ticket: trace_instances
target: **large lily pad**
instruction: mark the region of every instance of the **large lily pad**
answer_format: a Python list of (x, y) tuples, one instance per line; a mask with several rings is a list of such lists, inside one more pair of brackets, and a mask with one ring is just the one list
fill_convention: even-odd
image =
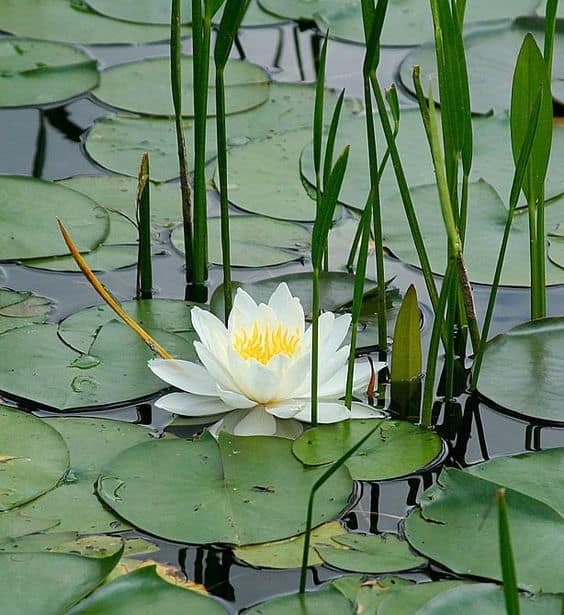
[(80, 49), (59, 43), (26, 39), (6, 38), (0, 41), (0, 107), (12, 107), (47, 104), (66, 100), (94, 88), (98, 83), (99, 78), (96, 61)]
[[(302, 259), (306, 250), (310, 248), (311, 236), (308, 230), (303, 226), (289, 222), (249, 215), (243, 215), (230, 217), (231, 261), (231, 265), (239, 267), (261, 267), (272, 266)], [(221, 231), (220, 218), (210, 218), (208, 222), (209, 250), (209, 262), (221, 265), (223, 261), (221, 247)], [(171, 237), (173, 245), (180, 251), (184, 252), (183, 230), (180, 225), (173, 232)]]
[[(133, 4), (121, 2), (116, 3), (109, 0), (86, 0), (87, 4), (96, 11), (111, 18), (128, 22), (156, 24), (166, 25), (170, 24), (171, 14), (170, 0), (139, 0)], [(181, 0), (181, 21), (188, 24), (191, 20), (191, 0)]]
[(96, 44), (145, 43), (167, 39), (170, 34), (170, 27), (128, 23), (108, 18), (89, 9), (82, 0), (28, 0), (24, 3), (19, 0), (3, 0), (0, 18), (0, 28), (15, 35), (37, 39), (89, 45)]
[(53, 307), (52, 303), (49, 299), (35, 295), (30, 292), (17, 292), (6, 289), (0, 289), (0, 334), (11, 329), (32, 324), (39, 324), (45, 322), (46, 317)]
[(221, 615), (227, 613), (226, 609), (218, 602), (197, 592), (184, 589), (173, 585), (164, 580), (157, 574), (155, 566), (148, 566), (121, 577), (109, 584), (105, 585), (75, 607), (69, 613), (73, 615), (94, 615), (100, 613), (104, 613), (108, 615), (126, 615), (133, 612), (139, 615), (154, 615), (155, 609), (168, 615)]
[[(147, 532), (170, 540), (200, 544), (219, 542), (240, 545), (276, 540), (297, 534), (304, 531), (306, 503), (310, 490), (323, 471), (304, 468), (290, 453), (291, 442), (283, 438), (261, 437), (238, 437), (221, 433), (217, 442), (207, 431), (200, 439), (193, 441), (156, 441), (137, 446), (121, 453), (107, 465), (98, 482), (98, 493), (105, 503), (135, 526)], [(337, 515), (346, 504), (353, 484), (346, 469), (342, 467), (318, 493), (314, 514), (314, 524), (319, 524)], [(167, 472), (154, 481), (152, 469), (157, 465), (167, 467)]]
[[(405, 421), (382, 421), (376, 431), (345, 464), (355, 480), (387, 480), (397, 478), (423, 470), (436, 460), (443, 453), (443, 444), (439, 436), (432, 432)], [(352, 420), (346, 422), (317, 427), (307, 431), (294, 442), (292, 450), (298, 459), (306, 465), (315, 466), (334, 462), (348, 450), (375, 426), (374, 421)]]
[[(516, 59), (525, 34), (532, 31), (542, 48), (544, 28), (544, 20), (519, 19), (510, 24), (495, 25), (469, 32), (464, 39), (470, 85), (472, 111), (476, 113), (487, 113), (492, 110), (501, 111), (510, 108), (512, 78)], [(428, 43), (413, 51), (403, 62), (400, 68), (400, 75), (403, 85), (413, 93), (412, 68), (415, 64), (420, 66), (422, 83), (433, 82), (433, 91), (439, 96), (436, 80), (436, 59), (434, 45)], [(555, 79), (564, 77), (564, 38), (559, 34), (555, 38), (553, 75)], [(476, 3), (468, 3), (471, 8)]]
[[(168, 117), (174, 115), (170, 81), (170, 58), (151, 58), (110, 67), (101, 73), (100, 86), (93, 92), (97, 98), (108, 105), (136, 113)], [(228, 61), (225, 74), (226, 114), (239, 113), (263, 104), (268, 98), (270, 80), (265, 70), (261, 66), (238, 60)], [(192, 75), (193, 61), (190, 56), (182, 58), (183, 115), (194, 116)], [(208, 116), (215, 116), (215, 73), (210, 66)], [(152, 84), (147, 89), (147, 83)]]
[[(191, 308), (196, 304), (180, 300), (170, 299), (153, 299), (151, 300), (134, 300), (121, 303), (122, 308), (138, 323), (145, 329), (161, 329), (181, 337), (190, 344), (197, 338), (191, 323)], [(72, 348), (81, 353), (86, 354), (94, 341), (100, 328), (115, 319), (115, 313), (107, 305), (98, 305), (77, 312), (64, 319), (59, 325), (59, 334), (63, 341)], [(193, 352), (189, 357), (194, 358)]]
[[(94, 272), (102, 272), (116, 270), (132, 266), (136, 264), (138, 260), (138, 247), (135, 245), (109, 245), (101, 244), (99, 247), (83, 256), (90, 267)], [(29, 259), (22, 263), (29, 267), (48, 271), (71, 272), (76, 273), (80, 271), (72, 255), (34, 259)]]
[(24, 412), (0, 405), (0, 420), (3, 427), (0, 433), (0, 511), (5, 511), (29, 502), (56, 487), (69, 468), (69, 452), (63, 439), (59, 433), (42, 420)]
[[(51, 325), (40, 325), (18, 328), (0, 335), (0, 353), (7, 358), (0, 366), (0, 389), (9, 395), (30, 400), (57, 410), (71, 410), (126, 402), (156, 393), (166, 387), (162, 381), (148, 371), (146, 363), (154, 355), (147, 347), (129, 328), (117, 321), (111, 321), (97, 331), (97, 335), (87, 354), (80, 354), (59, 341), (57, 326)], [(185, 358), (194, 358), (192, 344), (179, 337), (158, 329), (152, 333), (174, 355)]]
[(494, 503), (496, 491), (505, 486), (518, 584), (521, 588), (534, 593), (541, 591), (552, 593), (560, 592), (564, 584), (564, 572), (559, 564), (564, 543), (563, 500), (560, 492), (561, 478), (553, 485), (554, 475), (563, 464), (564, 449), (554, 449), (520, 456), (511, 461), (504, 459), (495, 459), (469, 471), (462, 471), (451, 468), (443, 470), (437, 484), (426, 491), (420, 499), (420, 509), (413, 510), (406, 522), (406, 536), (414, 548), (458, 573), (498, 580), (502, 577), (499, 553), (498, 526)]
[(54, 518), (50, 519), (47, 518), (31, 517), (27, 515), (20, 509), (13, 509), (9, 511), (0, 513), (0, 542), (16, 540), (22, 537), (39, 532), (44, 532), (56, 527), (59, 523), (59, 520)]
[[(16, 176), (2, 176), (0, 180), (0, 260), (26, 259), (67, 254), (68, 250), (60, 234), (57, 224), (57, 218), (64, 222), (80, 251), (87, 252), (97, 247), (104, 239), (108, 231), (108, 213), (86, 196), (53, 183), (32, 178)], [(41, 224), (37, 224), (37, 220), (41, 220)]]
[(151, 432), (142, 426), (105, 419), (67, 418), (55, 418), (47, 421), (50, 426), (62, 435), (70, 451), (70, 471), (65, 480), (60, 486), (25, 506), (22, 511), (29, 519), (56, 519), (56, 524), (52, 531), (86, 534), (100, 534), (126, 530), (131, 527), (103, 506), (95, 494), (94, 484), (101, 469), (111, 458), (123, 450), (140, 443), (152, 440)]
[[(488, 343), (479, 379), (479, 392), (498, 405), (511, 411), (530, 418), (554, 422), (564, 422), (564, 409), (562, 403), (564, 392), (564, 355), (563, 351), (564, 335), (564, 318), (547, 318), (524, 323), (503, 334), (496, 337)], [(509, 382), (512, 386), (503, 386)]]
[[(67, 610), (97, 587), (111, 571), (121, 556), (119, 552), (105, 558), (92, 558), (60, 553), (0, 553), (0, 565), (2, 569), (0, 580), (0, 592), (2, 596), (2, 612), (7, 615), (20, 615), (24, 613), (39, 613), (46, 615), (58, 615)], [(31, 579), (34, 586), (30, 590)]]

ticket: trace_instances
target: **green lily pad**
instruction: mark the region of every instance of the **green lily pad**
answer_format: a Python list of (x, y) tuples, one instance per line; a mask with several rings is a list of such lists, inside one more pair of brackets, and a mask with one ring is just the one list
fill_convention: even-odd
[(90, 10), (82, 0), (27, 0), (24, 4), (19, 0), (3, 0), (0, 18), (0, 28), (15, 35), (30, 38), (88, 45), (98, 44), (143, 43), (165, 40), (170, 36), (170, 27), (128, 23), (108, 18)]
[(27, 553), (49, 552), (54, 553), (70, 553), (88, 557), (103, 558), (115, 554), (123, 549), (124, 544), (122, 538), (118, 536), (112, 536), (100, 535), (80, 537), (74, 532), (59, 532), (55, 533), (28, 535), (14, 540), (5, 541), (0, 543), (0, 552)]
[[(303, 532), (305, 524), (305, 509), (310, 490), (323, 470), (305, 469), (290, 453), (291, 442), (283, 438), (261, 437), (238, 437), (220, 433), (218, 443), (207, 431), (200, 439), (193, 441), (156, 441), (137, 446), (121, 453), (106, 466), (98, 480), (98, 493), (104, 502), (133, 525), (147, 532), (169, 540), (200, 544), (220, 542), (238, 545), (252, 544), (280, 539)], [(346, 504), (352, 487), (352, 482), (346, 469), (342, 467), (318, 493), (314, 514), (314, 525), (320, 524), (337, 515)], [(153, 478), (152, 469), (157, 465), (168, 469), (156, 482)]]
[(114, 456), (125, 449), (151, 439), (151, 432), (142, 426), (105, 419), (66, 418), (57, 418), (46, 421), (62, 435), (70, 451), (70, 471), (62, 484), (47, 494), (33, 501), (21, 510), (32, 518), (52, 518), (58, 520), (54, 531), (84, 534), (96, 534), (116, 532), (130, 529), (129, 525), (103, 506), (95, 494), (94, 484), (102, 467)]
[[(430, 600), (419, 608), (417, 613), (423, 615), (450, 615), (454, 613), (466, 613), (475, 612), (484, 615), (505, 615), (507, 611), (502, 587), (492, 584), (467, 583), (443, 592)], [(523, 615), (559, 615), (561, 611), (561, 596), (538, 594), (540, 595), (529, 596), (521, 594), (518, 599), (519, 603), (519, 612)], [(393, 611), (399, 614), (409, 611)]]
[(0, 513), (0, 541), (14, 540), (24, 536), (38, 532), (43, 532), (56, 527), (59, 523), (59, 519), (37, 518), (28, 516), (19, 509), (12, 509), (12, 510)]
[(558, 593), (564, 585), (564, 572), (559, 564), (564, 543), (563, 500), (557, 486), (552, 484), (557, 468), (562, 468), (564, 449), (560, 448), (518, 456), (510, 462), (502, 457), (465, 471), (447, 468), (440, 475), (438, 484), (425, 491), (420, 500), (420, 508), (413, 511), (406, 520), (406, 535), (411, 545), (428, 557), (441, 563), (457, 573), (497, 580), (502, 578), (499, 550), (497, 516), (495, 512), (495, 494), (500, 487), (505, 487), (517, 579), (520, 588), (533, 593), (539, 592)]
[[(267, 267), (287, 263), (304, 258), (304, 252), (310, 249), (311, 236), (308, 230), (303, 226), (289, 222), (250, 215), (242, 215), (230, 217), (231, 265), (238, 267)], [(208, 219), (209, 252), (208, 257), (210, 262), (218, 265), (223, 263), (221, 248), (221, 232), (220, 217)], [(174, 229), (171, 238), (174, 247), (184, 253), (183, 229), (180, 225)]]
[[(2, 612), (6, 615), (20, 615), (24, 613), (39, 613), (46, 615), (57, 615), (67, 610), (97, 587), (114, 567), (121, 556), (121, 550), (118, 553), (104, 558), (92, 558), (60, 553), (0, 553), (0, 565), (2, 569), (0, 580), (0, 590), (2, 597)], [(30, 592), (30, 579), (34, 583)]]
[(0, 289), (0, 333), (19, 327), (34, 324), (40, 324), (45, 322), (47, 316), (54, 306), (49, 299), (35, 295), (30, 292), (17, 292), (6, 289)]
[[(166, 387), (162, 381), (148, 371), (147, 362), (154, 355), (141, 340), (126, 326), (116, 321), (111, 321), (97, 331), (97, 335), (87, 354), (79, 354), (60, 341), (57, 326), (47, 324), (24, 327), (12, 330), (0, 335), (0, 351), (7, 359), (0, 365), (0, 390), (10, 395), (31, 400), (57, 410), (66, 411), (126, 402), (156, 393)], [(192, 344), (179, 337), (158, 329), (152, 333), (175, 356), (191, 359), (195, 357)]]
[[(121, 303), (122, 308), (138, 323), (145, 329), (160, 329), (176, 335), (186, 340), (190, 345), (197, 337), (191, 323), (191, 308), (197, 304), (180, 300), (170, 299), (153, 299), (151, 300), (134, 300)], [(86, 354), (94, 341), (100, 328), (116, 318), (115, 313), (107, 305), (99, 305), (76, 312), (64, 319), (59, 325), (59, 335), (66, 344), (78, 352)], [(192, 352), (190, 358), (196, 358)]]
[(400, 577), (392, 576), (381, 577), (374, 579), (365, 580), (359, 576), (344, 576), (332, 581), (331, 585), (339, 591), (350, 600), (353, 606), (353, 613), (370, 613), (375, 614), (378, 610), (379, 606), (387, 597), (403, 587), (408, 587), (414, 584), (412, 581)]
[(353, 572), (361, 572), (373, 574), (407, 570), (425, 565), (426, 560), (413, 554), (410, 550), (408, 544), (393, 534), (370, 535), (354, 534), (344, 534), (332, 537), (333, 544), (315, 546), (316, 551), (325, 563), (336, 568)]
[[(2, 176), (0, 180), (0, 260), (27, 259), (68, 254), (68, 250), (62, 238), (57, 225), (57, 217), (63, 222), (71, 234), (79, 250), (87, 252), (97, 247), (104, 239), (108, 232), (109, 223), (107, 212), (86, 196), (49, 182), (32, 178), (16, 176)], [(41, 219), (41, 224), (37, 224), (37, 219)]]
[[(299, 568), (302, 562), (304, 543), (304, 535), (302, 534), (284, 540), (235, 548), (234, 553), (239, 559), (252, 566), (268, 568), (281, 569)], [(317, 545), (331, 544), (331, 538), (343, 534), (343, 528), (339, 522), (331, 522), (313, 529), (310, 538), (310, 548), (308, 554), (308, 562), (309, 566), (321, 565), (323, 561), (316, 551)]]
[(102, 613), (109, 615), (126, 615), (133, 612), (139, 615), (152, 615), (156, 609), (160, 612), (170, 615), (224, 615), (228, 612), (219, 602), (195, 592), (175, 586), (165, 581), (157, 574), (155, 566), (148, 566), (140, 569), (123, 576), (99, 589), (86, 599), (69, 611), (69, 615), (92, 615)]
[[(489, 342), (485, 352), (478, 386), (481, 394), (503, 408), (529, 418), (554, 422), (564, 422), (564, 412), (561, 401), (564, 390), (564, 368), (562, 364), (562, 343), (564, 339), (564, 318), (547, 318), (524, 323), (503, 334), (497, 336)], [(511, 382), (511, 386), (503, 386), (504, 382)]]
[[(174, 113), (170, 82), (170, 58), (150, 58), (111, 67), (102, 72), (99, 87), (93, 92), (97, 98), (108, 105), (136, 113), (150, 115), (172, 117)], [(226, 114), (239, 113), (263, 104), (269, 97), (270, 80), (265, 70), (260, 66), (239, 60), (230, 60), (226, 66), (225, 75)], [(183, 116), (194, 116), (193, 99), (193, 84), (192, 79), (193, 61), (191, 56), (182, 57), (183, 88)], [(215, 116), (215, 75), (213, 62), (210, 68), (208, 112), (209, 116)], [(149, 88), (145, 87), (147, 83), (151, 84)]]
[(96, 61), (81, 50), (64, 44), (44, 41), (36, 41), (28, 39), (6, 38), (0, 41), (0, 107), (14, 107), (47, 104), (66, 100), (96, 87), (99, 80)]
[[(443, 452), (443, 443), (439, 436), (430, 431), (408, 422), (387, 420), (382, 422), (376, 431), (345, 464), (355, 480), (381, 481), (399, 478), (422, 470), (434, 462)], [(307, 431), (294, 442), (292, 451), (301, 462), (309, 466), (317, 466), (334, 462), (348, 450), (376, 425), (372, 420), (352, 420), (345, 422), (319, 426)]]
[(0, 405), (0, 420), (4, 428), (0, 431), (0, 511), (6, 511), (31, 501), (54, 488), (69, 469), (69, 452), (63, 438), (44, 421), (30, 414)]
[(246, 611), (246, 615), (295, 615), (298, 613), (301, 615), (318, 615), (321, 613), (330, 613), (333, 615), (353, 615), (352, 603), (337, 589), (330, 584), (317, 591), (310, 591), (303, 594), (294, 594), (278, 597), (260, 604)]
[[(492, 110), (501, 111), (510, 108), (512, 78), (516, 59), (524, 37), (527, 32), (533, 32), (542, 49), (544, 33), (544, 19), (522, 18), (510, 23), (498, 24), (468, 32), (465, 36), (464, 40), (471, 94), (471, 108), (474, 113), (487, 113)], [(421, 83), (432, 82), (435, 95), (439, 98), (439, 92), (436, 80), (436, 62), (434, 45), (429, 43), (414, 50), (402, 63), (400, 70), (400, 77), (403, 84), (409, 91), (413, 93), (412, 68), (415, 64), (421, 67)], [(554, 79), (564, 77), (564, 39), (560, 34), (561, 26), (557, 26), (559, 33), (555, 38), (553, 74)]]
[(396, 588), (384, 597), (379, 608), (382, 615), (411, 615), (417, 612), (419, 608), (423, 607), (436, 596), (453, 589), (467, 585), (468, 584), (457, 580), (441, 581), (430, 583), (424, 583)]
[[(129, 267), (136, 264), (138, 260), (138, 247), (134, 245), (107, 245), (103, 244), (83, 257), (94, 272), (101, 272), (117, 270), (122, 268)], [(32, 259), (26, 260), (24, 264), (29, 267), (50, 271), (71, 272), (81, 272), (73, 257), (69, 256), (59, 256), (37, 259)]]
[[(156, 24), (166, 25), (170, 24), (171, 14), (171, 8), (169, 0), (139, 0), (133, 4), (127, 3), (117, 3), (110, 0), (86, 0), (87, 4), (97, 12), (111, 18), (128, 22)], [(191, 0), (181, 0), (181, 21), (188, 24), (191, 20)]]

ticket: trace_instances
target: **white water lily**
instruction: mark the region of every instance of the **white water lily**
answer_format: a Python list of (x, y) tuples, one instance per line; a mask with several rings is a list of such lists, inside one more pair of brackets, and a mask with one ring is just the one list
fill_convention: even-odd
[[(275, 435), (279, 430), (276, 419), (292, 419), (303, 422), (311, 422), (311, 399), (312, 327), (306, 330), (304, 312), (299, 298), (292, 296), (286, 284), (282, 283), (276, 289), (267, 304), (258, 304), (244, 291), (238, 288), (227, 327), (214, 315), (197, 307), (191, 311), (192, 324), (200, 339), (193, 343), (202, 365), (182, 360), (153, 359), (148, 366), (162, 380), (184, 391), (163, 396), (156, 403), (157, 407), (176, 414), (193, 417), (220, 414), (237, 409), (250, 409), (231, 431), (237, 435)], [(326, 311), (319, 318), (318, 423), (332, 423), (351, 418), (380, 418), (381, 413), (359, 403), (350, 410), (339, 399), (345, 392), (349, 346), (341, 346), (350, 326), (351, 318), (348, 314), (338, 316)], [(357, 362), (354, 373), (354, 391), (366, 389), (372, 374), (369, 362)], [(385, 363), (374, 363), (375, 371), (384, 367)]]

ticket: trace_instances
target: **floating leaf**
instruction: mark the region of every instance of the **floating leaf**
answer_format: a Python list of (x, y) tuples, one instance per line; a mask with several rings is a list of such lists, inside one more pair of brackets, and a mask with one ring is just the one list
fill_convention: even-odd
[(151, 439), (150, 431), (140, 426), (122, 422), (103, 419), (69, 418), (50, 419), (47, 423), (62, 435), (70, 451), (70, 471), (65, 480), (60, 486), (23, 508), (23, 513), (33, 518), (54, 518), (59, 520), (54, 532), (74, 532), (82, 534), (94, 534), (114, 532), (129, 529), (129, 525), (122, 520), (118, 520), (115, 515), (101, 504), (95, 494), (94, 483), (103, 465), (122, 450)]
[[(285, 540), (235, 548), (234, 554), (241, 560), (252, 566), (259, 567), (282, 569), (299, 568), (302, 562), (304, 545), (304, 535), (302, 534)], [(339, 522), (331, 522), (314, 529), (311, 534), (308, 561), (309, 566), (321, 565), (323, 561), (315, 549), (318, 545), (331, 544), (331, 537), (343, 534), (343, 528)]]
[[(323, 471), (304, 468), (290, 453), (291, 442), (283, 438), (261, 437), (237, 437), (221, 433), (218, 442), (207, 432), (196, 441), (155, 441), (131, 448), (115, 457), (105, 468), (98, 482), (98, 492), (103, 501), (121, 516), (142, 530), (169, 540), (201, 544), (218, 542), (239, 545), (251, 544), (284, 538), (303, 532), (305, 523), (304, 511), (311, 487)], [(335, 516), (346, 504), (352, 485), (347, 469), (342, 468), (316, 498), (315, 523), (319, 524)], [(155, 482), (151, 469), (157, 465), (167, 467), (167, 472)], [(147, 505), (153, 500), (156, 506)]]
[(46, 316), (51, 310), (53, 306), (49, 299), (35, 295), (29, 292), (17, 292), (6, 289), (0, 289), (0, 333), (19, 327), (34, 324), (39, 324), (45, 322)]
[(105, 585), (70, 611), (68, 615), (85, 615), (103, 613), (110, 615), (133, 612), (139, 615), (153, 615), (158, 604), (158, 611), (171, 615), (224, 615), (228, 612), (220, 603), (195, 591), (184, 589), (167, 582), (158, 575), (155, 566), (141, 568)]
[(26, 39), (4, 38), (0, 43), (0, 107), (12, 107), (47, 104), (66, 100), (94, 88), (99, 80), (96, 61), (80, 49), (59, 43)]
[[(311, 236), (308, 230), (303, 226), (289, 222), (249, 215), (231, 216), (230, 223), (231, 249), (231, 265), (238, 267), (267, 267), (302, 259), (305, 251), (310, 249)], [(208, 218), (209, 254), (210, 263), (222, 264), (220, 232), (221, 228), (220, 218)], [(171, 239), (173, 244), (179, 251), (183, 252), (183, 228), (179, 226), (173, 231)]]
[(46, 615), (57, 615), (68, 610), (73, 605), (96, 588), (110, 572), (121, 556), (121, 552), (105, 558), (92, 558), (60, 553), (0, 553), (0, 564), (2, 571), (0, 578), (0, 592), (2, 596), (2, 614), (7, 615), (20, 615), (24, 613), (39, 613)]
[[(439, 436), (431, 431), (405, 421), (383, 421), (375, 432), (345, 464), (355, 480), (381, 481), (399, 478), (423, 470), (435, 461), (443, 452), (443, 443)], [(292, 451), (301, 462), (310, 466), (316, 466), (334, 462), (339, 458), (375, 426), (371, 420), (352, 420), (345, 422), (319, 426), (308, 430), (294, 442)]]
[[(1, 176), (0, 181), (0, 260), (26, 259), (67, 254), (67, 250), (58, 230), (57, 218), (61, 219), (72, 234), (75, 242), (81, 251), (87, 252), (97, 247), (104, 239), (108, 232), (109, 222), (106, 211), (89, 198), (67, 188), (49, 182), (27, 177), (11, 176)], [(36, 223), (41, 219), (41, 224)]]
[(86, 45), (99, 44), (144, 43), (168, 39), (170, 33), (170, 27), (128, 23), (108, 18), (92, 11), (80, 0), (28, 0), (24, 3), (19, 0), (3, 0), (0, 18), (0, 29), (18, 36)]
[[(96, 272), (112, 271), (131, 266), (136, 264), (138, 259), (138, 248), (134, 245), (107, 245), (103, 244), (98, 247), (84, 256), (91, 269)], [(24, 264), (29, 267), (50, 271), (71, 272), (79, 272), (80, 270), (72, 256), (68, 255), (26, 260)]]
[(0, 513), (0, 541), (14, 540), (24, 536), (38, 532), (43, 532), (56, 527), (59, 523), (59, 519), (37, 518), (28, 516), (19, 509), (14, 509), (9, 511)]
[(63, 439), (59, 433), (42, 420), (24, 412), (0, 405), (0, 420), (3, 427), (0, 431), (0, 511), (6, 511), (30, 501), (54, 488), (69, 468), (69, 452)]
[(54, 533), (29, 535), (13, 540), (0, 543), (0, 552), (25, 553), (37, 553), (41, 552), (58, 553), (66, 553), (98, 558), (104, 558), (115, 554), (123, 548), (123, 541), (121, 537), (100, 535), (80, 537), (74, 532), (56, 532)]
[[(191, 308), (196, 304), (180, 300), (170, 299), (153, 299), (151, 300), (135, 300), (122, 302), (121, 306), (131, 317), (145, 329), (161, 329), (181, 337), (191, 344), (197, 338), (191, 322)], [(116, 318), (115, 313), (106, 305), (99, 305), (76, 312), (64, 319), (59, 325), (59, 334), (63, 341), (78, 352), (87, 353), (90, 347), (95, 340), (99, 329)]]
[[(466, 55), (471, 97), (471, 108), (473, 112), (485, 114), (492, 110), (503, 111), (510, 107), (512, 78), (516, 60), (525, 34), (531, 31), (537, 39), (541, 48), (544, 35), (544, 20), (524, 18), (510, 23), (498, 24), (468, 32), (464, 37), (464, 44)], [(421, 83), (432, 83), (433, 91), (439, 97), (439, 92), (436, 82), (436, 70), (434, 44), (429, 43), (420, 47), (407, 56), (400, 68), (400, 76), (402, 84), (413, 93), (412, 68), (415, 64), (421, 67)], [(564, 77), (564, 38), (558, 34), (555, 38), (554, 57), (554, 79)], [(468, 3), (470, 8), (475, 3)]]
[(498, 538), (498, 525), (494, 504), (496, 491), (501, 487), (505, 487), (518, 584), (520, 588), (533, 593), (539, 592), (558, 593), (564, 585), (564, 572), (559, 564), (564, 543), (564, 525), (562, 519), (564, 501), (560, 490), (561, 476), (553, 483), (564, 460), (564, 449), (560, 448), (518, 456), (512, 459), (501, 458), (473, 467), (469, 472), (450, 468), (443, 470), (436, 485), (427, 490), (420, 499), (420, 509), (413, 510), (406, 522), (406, 536), (414, 548), (458, 573), (498, 580), (502, 578)]
[[(111, 18), (128, 22), (156, 24), (160, 24), (165, 25), (170, 24), (171, 16), (170, 0), (137, 0), (135, 4), (123, 3), (116, 3), (109, 0), (86, 0), (87, 4), (97, 12)], [(191, 22), (191, 0), (181, 0), (181, 18), (184, 24)]]
[(357, 534), (343, 534), (331, 537), (334, 544), (322, 545), (314, 545), (317, 552), (325, 563), (336, 568), (353, 572), (361, 572), (373, 574), (407, 570), (424, 565), (426, 560), (413, 554), (405, 541), (400, 539), (394, 534), (367, 535)]
[(338, 590), (330, 584), (317, 591), (311, 591), (304, 594), (293, 594), (275, 598), (260, 604), (246, 611), (246, 615), (295, 615), (298, 613), (301, 615), (318, 615), (321, 613), (330, 613), (333, 615), (352, 615), (352, 603)]
[(564, 318), (547, 318), (524, 323), (503, 334), (497, 336), (488, 343), (485, 353), (478, 386), (481, 394), (503, 408), (521, 415), (539, 420), (558, 422), (564, 422), (564, 411), (561, 401), (564, 394), (564, 367), (563, 362)]
[[(102, 72), (99, 87), (93, 92), (97, 98), (110, 106), (141, 114), (172, 117), (174, 113), (170, 83), (170, 60), (166, 58), (151, 58), (114, 66)], [(257, 65), (238, 60), (229, 60), (225, 70), (226, 114), (239, 113), (263, 104), (269, 97), (270, 80), (265, 70)], [(193, 99), (193, 62), (191, 57), (182, 57), (183, 116), (194, 116)], [(215, 115), (215, 97), (212, 90), (209, 97), (208, 116)], [(210, 68), (209, 88), (214, 89), (215, 75), (212, 64)], [(150, 88), (144, 87), (148, 83), (152, 84)]]
[[(114, 320), (99, 329), (86, 357), (79, 354), (60, 341), (56, 326), (47, 324), (18, 328), (0, 335), (0, 353), (7, 358), (0, 366), (0, 390), (15, 397), (28, 399), (56, 410), (71, 410), (126, 402), (156, 393), (167, 386), (147, 369), (147, 361), (154, 356), (146, 345), (126, 326)], [(151, 332), (176, 356), (191, 359), (195, 357), (192, 344), (179, 337), (161, 330)]]
[(461, 581), (454, 580), (450, 581), (441, 581), (430, 583), (423, 583), (409, 586), (399, 587), (385, 596), (380, 605), (379, 610), (383, 615), (411, 615), (417, 612), (419, 608), (423, 607), (431, 600), (442, 593), (466, 585)]
[(362, 613), (368, 613), (375, 614), (381, 602), (387, 598), (389, 594), (406, 586), (411, 586), (413, 582), (400, 577), (390, 576), (367, 580), (357, 576), (345, 576), (334, 580), (331, 585), (337, 589), (346, 597), (350, 600), (353, 605), (353, 613), (357, 614)]

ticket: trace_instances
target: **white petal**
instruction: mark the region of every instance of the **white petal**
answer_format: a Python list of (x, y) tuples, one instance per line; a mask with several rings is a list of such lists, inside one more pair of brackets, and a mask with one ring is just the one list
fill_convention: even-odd
[(199, 337), (202, 344), (211, 352), (222, 359), (225, 355), (225, 349), (228, 342), (227, 331), (223, 323), (212, 313), (197, 307), (193, 307), (191, 313), (192, 324)]
[(388, 418), (389, 414), (382, 410), (372, 407), (367, 404), (362, 403), (358, 402), (352, 402), (351, 409), (351, 418), (356, 419), (381, 419)]
[(243, 359), (234, 349), (229, 349), (229, 354), (230, 372), (237, 375), (237, 388), (242, 393), (259, 404), (268, 402), (277, 399), (280, 382), (280, 374), (267, 366), (260, 363), (254, 359)]
[(269, 436), (276, 434), (276, 419), (265, 411), (262, 407), (256, 407), (247, 414), (235, 427), (233, 431), (233, 435), (244, 436), (262, 435)]
[(228, 390), (221, 389), (218, 384), (217, 391), (222, 401), (231, 409), (243, 409), (255, 407), (257, 405), (255, 401), (249, 399), (243, 395), (239, 393)]
[[(323, 360), (319, 359), (318, 370), (318, 392), (324, 383), (331, 380), (340, 370), (346, 367), (350, 350), (349, 346), (341, 347), (337, 352), (333, 352), (331, 356), (327, 357)], [(309, 398), (311, 394), (311, 384), (309, 378), (308, 381), (303, 382), (302, 386), (293, 394), (293, 397), (300, 398)]]
[(302, 434), (304, 430), (302, 424), (298, 421), (290, 419), (285, 420), (281, 419), (276, 419), (276, 423), (277, 427), (275, 435), (278, 437), (286, 438), (291, 440), (295, 440), (297, 438)]
[[(319, 396), (324, 397), (342, 397), (345, 393), (348, 368), (346, 363), (329, 379), (323, 383), (320, 383), (318, 391)], [(353, 391), (366, 390), (372, 374), (372, 370), (368, 361), (357, 362), (355, 364), (353, 382)]]
[(283, 380), (280, 382), (279, 393), (279, 399), (286, 399), (294, 397), (301, 391), (307, 392), (310, 388), (311, 372), (311, 355), (305, 355), (296, 359), (292, 357), (286, 369)]
[(332, 353), (338, 349), (341, 345), (346, 336), (351, 324), (351, 314), (344, 314), (337, 317), (333, 322), (330, 331), (322, 332), (320, 326), (320, 344), (319, 353), (320, 359), (324, 356)]
[(240, 288), (238, 288), (235, 297), (232, 309), (228, 321), (228, 329), (229, 333), (240, 329), (244, 327), (248, 329), (256, 318), (257, 305), (250, 295)]
[[(339, 422), (347, 419), (351, 417), (351, 414), (344, 404), (338, 402), (320, 401), (318, 404), (318, 422), (322, 424)], [(311, 403), (309, 399), (307, 406), (300, 412), (294, 418), (303, 422), (311, 423)]]
[(308, 406), (309, 401), (290, 399), (265, 406), (266, 412), (281, 419), (288, 419), (293, 418), (298, 414), (306, 409)]
[(234, 381), (227, 365), (223, 363), (206, 348), (201, 342), (195, 341), (194, 343), (194, 347), (199, 358), (210, 375), (222, 388), (237, 391), (239, 390)]
[(268, 305), (272, 309), (278, 320), (285, 324), (285, 325), (292, 333), (297, 329), (300, 335), (303, 335), (305, 321), (305, 317), (302, 305), (300, 299), (292, 296), (287, 284), (283, 282), (277, 288), (271, 296)]
[(206, 397), (190, 394), (192, 393), (171, 393), (160, 398), (155, 402), (155, 406), (166, 411), (185, 416), (196, 417), (201, 417), (228, 412), (231, 409), (223, 403), (218, 397)]
[(213, 396), (217, 397), (217, 393), (214, 380), (204, 367), (188, 361), (172, 359), (153, 359), (148, 362), (149, 369), (158, 377), (169, 384), (185, 391), (198, 395)]

